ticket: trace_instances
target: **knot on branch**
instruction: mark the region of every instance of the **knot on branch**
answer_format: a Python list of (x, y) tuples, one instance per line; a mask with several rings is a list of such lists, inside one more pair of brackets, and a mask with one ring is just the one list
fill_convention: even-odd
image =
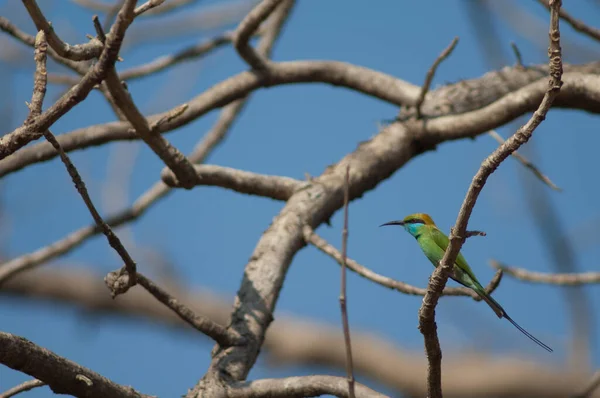
[(104, 281), (111, 293), (112, 298), (114, 298), (118, 295), (126, 293), (130, 288), (136, 284), (136, 277), (134, 274), (132, 277), (125, 267), (123, 267), (116, 271), (109, 272), (104, 279)]

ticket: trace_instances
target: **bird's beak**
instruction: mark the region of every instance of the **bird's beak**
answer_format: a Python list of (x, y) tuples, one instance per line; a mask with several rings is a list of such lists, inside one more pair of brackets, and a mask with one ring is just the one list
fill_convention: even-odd
[(402, 226), (406, 223), (404, 221), (400, 221), (401, 220), (397, 221), (392, 221), (385, 223), (381, 225), (380, 224), (380, 228), (382, 226), (397, 225)]

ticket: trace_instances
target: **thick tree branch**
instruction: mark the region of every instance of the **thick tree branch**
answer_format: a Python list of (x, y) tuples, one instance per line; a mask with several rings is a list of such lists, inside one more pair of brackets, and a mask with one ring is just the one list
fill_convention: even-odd
[(100, 375), (71, 361), (64, 358), (21, 337), (0, 331), (0, 363), (13, 369), (27, 374), (45, 383), (57, 394), (67, 394), (75, 396), (92, 398), (96, 397), (101, 398), (111, 397), (118, 398), (151, 398), (149, 396), (139, 393), (132, 388), (119, 385)]
[[(446, 110), (446, 116), (439, 116), (426, 122), (407, 122), (421, 146), (427, 148), (444, 141), (473, 137), (503, 125), (528, 112), (534, 111), (544, 95), (547, 85), (541, 74), (537, 73), (533, 83), (529, 81), (532, 77), (512, 67), (509, 73), (505, 70), (501, 79), (496, 74), (485, 74), (479, 81), (443, 87), (429, 92), (423, 105), (423, 116), (442, 108)], [(419, 88), (387, 75), (364, 68), (331, 61), (294, 61), (290, 63), (272, 63), (268, 71), (279, 71), (268, 79), (259, 79), (260, 84), (286, 84), (306, 82), (320, 82), (343, 86), (384, 100), (397, 105), (414, 104), (419, 94)], [(165, 133), (186, 125), (221, 105), (220, 101), (227, 103), (233, 98), (243, 97), (260, 87), (247, 71), (214, 86), (188, 102), (189, 108), (178, 118), (157, 128), (158, 132)], [(571, 71), (563, 76), (564, 85), (554, 105), (567, 108), (580, 109), (600, 114), (600, 65), (570, 66)], [(131, 130), (129, 123), (113, 122), (75, 130), (57, 137), (66, 152), (119, 140), (132, 140), (140, 138)], [(0, 161), (0, 177), (35, 163), (52, 159), (56, 155), (52, 147), (43, 142), (22, 149), (17, 153)], [(475, 100), (467, 95), (457, 96), (463, 86), (467, 92), (485, 93), (496, 84), (495, 80), (513, 79), (522, 84), (509, 93), (498, 92), (499, 97), (492, 100), (486, 96)], [(173, 109), (163, 113), (149, 116), (148, 121), (152, 123), (173, 111)], [(457, 99), (450, 108), (447, 103), (447, 96)], [(456, 115), (457, 109), (468, 112)], [(541, 69), (530, 67), (528, 71)]]

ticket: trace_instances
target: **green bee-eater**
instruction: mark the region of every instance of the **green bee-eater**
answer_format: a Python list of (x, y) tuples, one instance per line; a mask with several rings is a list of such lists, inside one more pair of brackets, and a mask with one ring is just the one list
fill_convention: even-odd
[[(391, 221), (380, 226), (395, 225), (400, 225), (415, 238), (425, 255), (436, 268), (442, 259), (449, 244), (449, 239), (443, 232), (439, 230), (430, 216), (423, 213), (418, 213), (407, 216), (402, 221)], [(505, 318), (520, 331), (543, 348), (550, 352), (554, 351), (532, 335), (511, 319), (502, 306), (493, 299), (485, 290), (477, 279), (470, 267), (461, 253), (459, 253), (454, 264), (450, 277), (454, 280), (462, 285), (475, 291), (493, 310), (499, 318)]]

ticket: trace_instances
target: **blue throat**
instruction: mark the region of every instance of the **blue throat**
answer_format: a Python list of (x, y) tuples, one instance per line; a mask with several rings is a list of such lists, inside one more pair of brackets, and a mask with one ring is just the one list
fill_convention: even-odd
[(423, 225), (421, 224), (405, 224), (404, 227), (407, 232), (417, 239), (418, 239), (421, 234)]

